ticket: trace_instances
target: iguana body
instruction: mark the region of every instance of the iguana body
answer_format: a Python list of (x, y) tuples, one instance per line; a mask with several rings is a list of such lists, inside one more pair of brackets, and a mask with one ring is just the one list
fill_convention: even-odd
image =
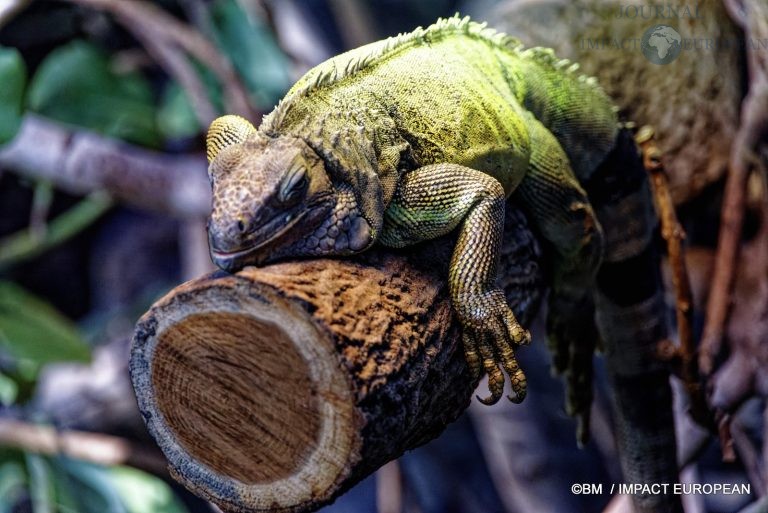
[(464, 327), (465, 352), (471, 369), (478, 376), (482, 368), (489, 374), (490, 402), (498, 401), (504, 389), (499, 363), (510, 376), (516, 402), (525, 396), (525, 379), (515, 360), (514, 349), (529, 340), (529, 334), (518, 324), (495, 281), (506, 198), (522, 205), (552, 250), (553, 278), (548, 325), (557, 368), (570, 370), (571, 410), (583, 414), (589, 402), (589, 377), (594, 336), (590, 290), (601, 256), (601, 231), (578, 179), (586, 180), (614, 147), (617, 131), (615, 108), (593, 80), (578, 75), (575, 67), (543, 49), (524, 49), (513, 39), (465, 19), (452, 18), (415, 32), (365, 46), (334, 58), (307, 72), (257, 130), (242, 119), (227, 116), (212, 123), (208, 143), (214, 204), (209, 230), (213, 260), (228, 270), (285, 258), (358, 253), (377, 242), (398, 248), (458, 230), (458, 239), (451, 265), (449, 284), (455, 309)]

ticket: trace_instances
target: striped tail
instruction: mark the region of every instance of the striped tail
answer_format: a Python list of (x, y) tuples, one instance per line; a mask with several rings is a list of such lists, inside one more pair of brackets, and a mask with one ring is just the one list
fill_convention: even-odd
[[(595, 297), (597, 326), (604, 345), (606, 363), (612, 387), (619, 451), (625, 483), (674, 483), (678, 481), (672, 399), (668, 369), (655, 356), (657, 343), (667, 338), (667, 317), (660, 271), (659, 239), (656, 235), (657, 221), (647, 175), (630, 130), (622, 129), (619, 133), (616, 146), (585, 186), (593, 206), (605, 232), (605, 249), (604, 262), (598, 274)], [(679, 495), (633, 495), (638, 513), (673, 513), (683, 512)]]

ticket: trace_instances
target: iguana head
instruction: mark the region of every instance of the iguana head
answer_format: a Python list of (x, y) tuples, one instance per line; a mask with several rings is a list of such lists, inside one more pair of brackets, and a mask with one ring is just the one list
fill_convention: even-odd
[(331, 182), (323, 161), (302, 139), (290, 136), (268, 136), (258, 131), (245, 119), (235, 116), (225, 116), (213, 122), (207, 135), (207, 151), (209, 162), (209, 175), (213, 191), (213, 207), (208, 226), (209, 243), (212, 259), (216, 265), (228, 271), (235, 271), (246, 265), (259, 265), (284, 258), (351, 253), (367, 248), (372, 241), (369, 226), (360, 216), (353, 196)]

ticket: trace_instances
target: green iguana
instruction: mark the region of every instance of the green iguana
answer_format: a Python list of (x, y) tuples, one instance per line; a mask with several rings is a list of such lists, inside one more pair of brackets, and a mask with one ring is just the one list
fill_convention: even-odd
[(213, 189), (213, 209), (208, 228), (212, 258), (219, 267), (230, 271), (287, 258), (355, 254), (377, 243), (398, 248), (459, 231), (449, 275), (450, 294), (463, 330), (464, 352), (473, 376), (488, 372), (490, 396), (481, 402), (496, 403), (504, 391), (503, 367), (511, 380), (514, 403), (526, 397), (526, 379), (516, 360), (515, 349), (531, 340), (528, 332), (520, 326), (495, 283), (506, 199), (522, 205), (540, 235), (549, 243), (552, 265), (547, 332), (557, 371), (568, 371), (570, 413), (586, 416), (591, 398), (591, 360), (596, 338), (592, 289), (603, 247), (602, 231), (582, 186), (613, 149), (620, 131), (615, 107), (593, 79), (578, 74), (578, 65), (557, 59), (550, 49), (522, 47), (517, 40), (457, 16), (416, 31), (358, 48), (328, 60), (306, 73), (257, 129), (241, 117), (225, 116), (212, 123), (207, 138), (210, 177)]

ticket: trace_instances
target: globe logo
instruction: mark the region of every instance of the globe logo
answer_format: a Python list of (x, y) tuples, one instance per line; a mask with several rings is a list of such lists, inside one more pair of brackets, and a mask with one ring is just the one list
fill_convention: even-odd
[(681, 50), (682, 36), (673, 28), (666, 25), (656, 25), (645, 31), (641, 40), (641, 49), (646, 58), (651, 62), (658, 65), (665, 65), (671, 63), (679, 56)]

